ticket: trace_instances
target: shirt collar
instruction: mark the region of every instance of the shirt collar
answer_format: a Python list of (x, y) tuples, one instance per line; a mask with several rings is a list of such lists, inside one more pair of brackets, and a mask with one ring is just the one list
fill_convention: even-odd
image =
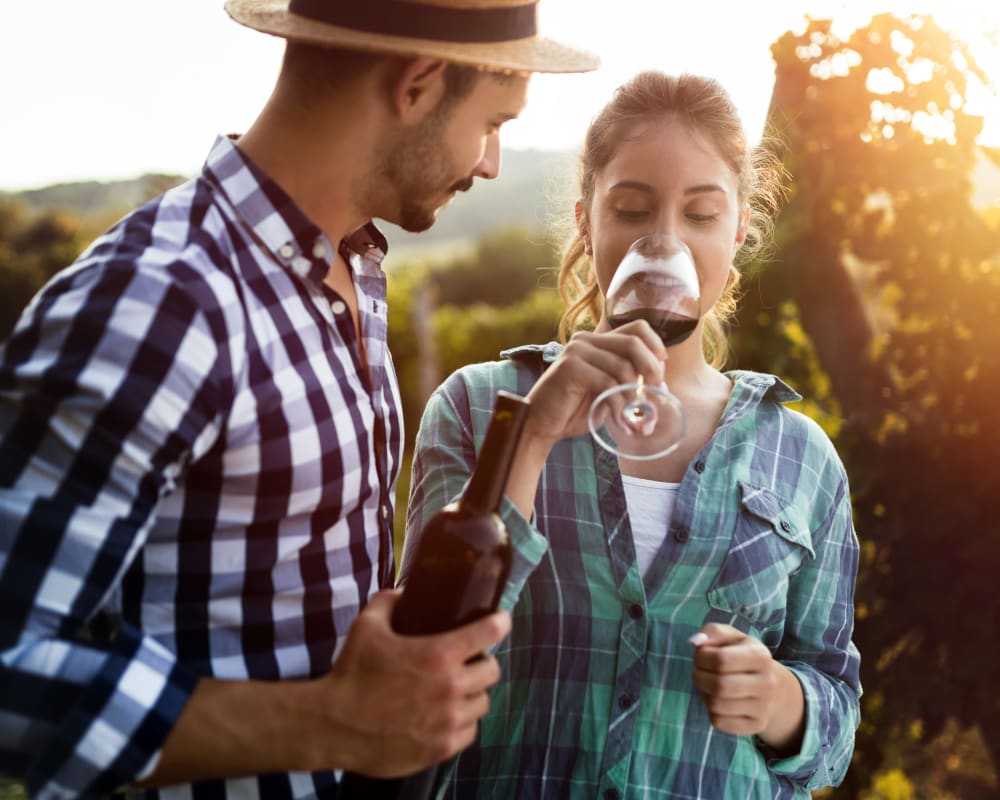
[[(226, 198), (262, 248), (268, 251), (278, 263), (307, 280), (322, 283), (328, 272), (334, 253), (330, 238), (309, 218), (286, 192), (243, 152), (237, 147), (232, 136), (218, 136), (203, 167), (203, 176)], [(349, 265), (368, 274), (377, 273), (388, 249), (387, 239), (370, 220), (338, 244)], [(350, 257), (351, 252), (360, 255), (360, 259)]]
[(725, 373), (728, 377), (734, 381), (734, 392), (750, 393), (761, 399), (766, 398), (778, 403), (797, 402), (802, 400), (802, 396), (776, 375), (746, 370), (732, 370)]

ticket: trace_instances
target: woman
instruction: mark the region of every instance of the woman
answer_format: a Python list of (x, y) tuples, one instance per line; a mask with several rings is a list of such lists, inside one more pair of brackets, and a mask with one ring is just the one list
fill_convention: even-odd
[[(424, 521), (460, 492), (470, 472), (498, 388), (527, 395), (533, 404), (507, 488), (503, 511), (516, 555), (503, 603), (513, 612), (513, 632), (497, 653), (503, 672), (476, 744), (458, 757), (444, 796), (514, 798), (688, 798), (809, 797), (810, 790), (840, 782), (850, 761), (859, 714), (859, 656), (851, 640), (858, 551), (844, 467), (817, 424), (782, 404), (800, 397), (773, 375), (718, 370), (726, 354), (722, 322), (732, 310), (739, 276), (733, 264), (761, 246), (777, 196), (776, 169), (750, 150), (733, 104), (719, 84), (701, 77), (642, 73), (621, 88), (589, 129), (582, 158), (576, 232), (563, 260), (559, 284), (569, 304), (562, 331), (574, 331), (567, 344), (524, 347), (505, 352), (506, 360), (462, 368), (441, 386), (428, 404), (418, 437), (402, 576), (408, 571)], [(652, 231), (673, 235), (691, 248), (701, 285), (704, 314), (695, 335), (667, 350), (644, 320), (611, 330), (601, 308), (609, 281), (630, 243)], [(654, 461), (622, 461), (599, 447), (588, 434), (587, 411), (597, 393), (640, 375), (650, 384), (665, 380), (688, 413), (688, 430), (678, 451)]]

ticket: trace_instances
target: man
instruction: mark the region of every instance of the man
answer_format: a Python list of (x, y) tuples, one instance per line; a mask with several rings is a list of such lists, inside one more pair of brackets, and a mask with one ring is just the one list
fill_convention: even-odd
[(388, 776), (410, 773), (456, 753), (471, 741), (499, 672), (494, 658), (471, 659), (506, 635), (510, 619), (501, 613), (442, 636), (406, 639), (391, 631), (392, 579), (391, 519), (402, 441), (397, 385), (385, 343), (384, 239), (370, 220), (381, 217), (411, 230), (424, 230), (455, 193), (499, 172), (499, 127), (522, 111), (530, 72), (574, 72), (596, 67), (595, 58), (537, 36), (535, 3), (522, 0), (379, 0), (228, 0), (227, 11), (237, 22), (289, 40), (274, 93), (245, 136), (217, 139), (200, 176), (127, 216), (39, 293), (0, 352), (0, 768), (25, 783), (33, 796), (101, 796), (121, 785), (144, 785), (154, 797), (335, 797), (338, 769)]

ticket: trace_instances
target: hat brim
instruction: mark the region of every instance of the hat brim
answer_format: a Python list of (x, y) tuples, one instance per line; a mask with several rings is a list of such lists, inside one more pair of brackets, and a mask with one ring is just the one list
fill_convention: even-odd
[(404, 55), (435, 57), (456, 63), (480, 66), (490, 69), (548, 73), (573, 73), (590, 71), (599, 67), (600, 61), (595, 54), (543, 37), (533, 37), (502, 42), (476, 43), (437, 41), (368, 33), (315, 21), (289, 12), (287, 0), (226, 0), (225, 7), (228, 14), (237, 22), (253, 29), (289, 40), (321, 45)]

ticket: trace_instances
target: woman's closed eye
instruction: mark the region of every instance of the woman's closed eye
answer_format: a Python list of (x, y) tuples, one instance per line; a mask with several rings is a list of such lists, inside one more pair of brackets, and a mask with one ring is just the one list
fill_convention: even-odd
[(701, 214), (690, 212), (686, 216), (694, 222), (702, 224), (714, 222), (718, 219), (719, 215), (717, 214)]
[(650, 212), (646, 209), (639, 209), (617, 208), (613, 210), (617, 217), (624, 220), (640, 220), (646, 218)]

